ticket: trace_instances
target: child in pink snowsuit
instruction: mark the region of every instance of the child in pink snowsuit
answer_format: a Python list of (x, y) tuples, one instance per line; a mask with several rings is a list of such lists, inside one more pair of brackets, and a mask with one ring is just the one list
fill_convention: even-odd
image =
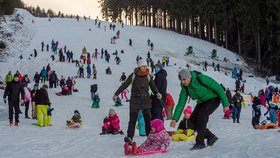
[(128, 145), (128, 143), (126, 143), (124, 147), (126, 156), (127, 155), (132, 154), (138, 154), (142, 153), (149, 152), (157, 151), (166, 150), (170, 143), (170, 138), (167, 132), (164, 127), (163, 121), (159, 119), (153, 119), (155, 120), (151, 121), (151, 132), (148, 136), (145, 142), (138, 147), (137, 148), (136, 142), (134, 142), (132, 143), (132, 147), (131, 149)]

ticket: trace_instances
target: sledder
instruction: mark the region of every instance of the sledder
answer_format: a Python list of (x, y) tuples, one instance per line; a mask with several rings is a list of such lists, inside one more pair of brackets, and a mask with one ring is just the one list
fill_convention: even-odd
[(145, 142), (138, 147), (137, 148), (136, 142), (133, 142), (131, 147), (127, 144), (129, 143), (125, 143), (124, 147), (124, 151), (125, 155), (148, 155), (158, 153), (163, 153), (167, 152), (166, 148), (167, 149), (170, 143), (170, 139), (168, 134), (164, 127), (163, 121), (159, 119), (155, 119), (150, 123), (151, 125), (151, 132), (148, 136)]
[(172, 134), (171, 136), (173, 141), (186, 141), (195, 140), (195, 137), (192, 122), (191, 124), (190, 119), (192, 112), (192, 107), (188, 105), (184, 111), (184, 117), (182, 121), (181, 121), (177, 130), (177, 131), (170, 133)]
[(112, 107), (109, 111), (109, 116), (106, 116), (104, 119), (102, 129), (102, 133), (100, 133), (100, 135), (109, 134), (114, 134), (112, 135), (118, 134), (122, 134), (120, 135), (124, 134), (122, 130), (120, 130), (120, 121), (118, 116), (113, 108)]
[(92, 109), (93, 108), (99, 108), (99, 104), (100, 100), (98, 93), (96, 93), (93, 97)]
[(67, 126), (71, 128), (80, 128), (82, 124), (82, 120), (80, 114), (78, 110), (75, 110), (74, 113), (74, 115), (71, 120), (67, 120), (66, 123)]

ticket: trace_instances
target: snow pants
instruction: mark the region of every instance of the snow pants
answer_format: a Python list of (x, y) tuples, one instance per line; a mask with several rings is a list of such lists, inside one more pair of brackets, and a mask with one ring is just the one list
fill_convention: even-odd
[(145, 130), (145, 123), (142, 111), (140, 110), (138, 114), (138, 119), (137, 117), (139, 129), (139, 135), (143, 135), (142, 136), (146, 135)]
[(38, 124), (40, 127), (47, 126), (48, 124), (48, 117), (47, 112), (48, 106), (46, 105), (37, 105), (37, 116)]
[(20, 112), (19, 105), (19, 101), (9, 101), (11, 100), (8, 101), (9, 105), (9, 120), (12, 121), (13, 121), (13, 108), (15, 111), (15, 122), (19, 122), (19, 110)]
[[(138, 116), (139, 110), (141, 109), (135, 110), (130, 109), (129, 123), (128, 127), (127, 136), (131, 138), (132, 139), (133, 139), (135, 131), (135, 127)], [(145, 132), (148, 137), (149, 134), (151, 129), (150, 125), (151, 115), (151, 109), (149, 108), (145, 109), (142, 110), (142, 111), (145, 123)]]
[(190, 116), (190, 121), (194, 126), (195, 131), (197, 131), (196, 142), (196, 144), (205, 145), (204, 140), (205, 139), (209, 139), (215, 136), (214, 134), (210, 132), (210, 130), (206, 128), (208, 123), (209, 117), (218, 107), (220, 103), (220, 99), (218, 98), (212, 98), (214, 99), (209, 99), (208, 101), (201, 103), (197, 104), (192, 113), (191, 118)]

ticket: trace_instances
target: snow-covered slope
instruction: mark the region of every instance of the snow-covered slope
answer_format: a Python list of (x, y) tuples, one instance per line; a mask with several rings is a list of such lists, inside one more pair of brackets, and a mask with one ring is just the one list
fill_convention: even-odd
[[(124, 157), (123, 148), (123, 135), (110, 135), (100, 136), (103, 119), (108, 114), (109, 108), (113, 106), (112, 96), (120, 84), (119, 79), (122, 72), (131, 73), (136, 66), (136, 56), (139, 55), (145, 58), (149, 48), (146, 41), (149, 37), (154, 44), (154, 51), (151, 51), (151, 57), (155, 62), (163, 56), (169, 55), (171, 66), (165, 68), (168, 73), (168, 90), (177, 102), (180, 90), (180, 85), (177, 75), (179, 67), (184, 68), (188, 62), (195, 70), (202, 71), (202, 67), (192, 63), (213, 62), (209, 58), (212, 49), (216, 49), (221, 60), (225, 57), (231, 60), (227, 63), (220, 61), (214, 61), (229, 69), (235, 66), (246, 70), (247, 65), (235, 59), (241, 59), (227, 50), (207, 42), (175, 33), (171, 31), (133, 26), (126, 26), (122, 28), (118, 23), (116, 30), (120, 30), (120, 37), (115, 44), (110, 44), (110, 39), (117, 33), (109, 29), (109, 23), (102, 21), (101, 28), (97, 28), (93, 21), (77, 21), (73, 19), (63, 19), (57, 18), (49, 21), (45, 18), (35, 18), (23, 10), (17, 10), (16, 14), (20, 14), (19, 18), (23, 20), (23, 25), (18, 25), (19, 29), (11, 34), (15, 42), (9, 42), (8, 52), (13, 55), (6, 57), (6, 62), (0, 62), (0, 76), (4, 77), (10, 69), (14, 73), (17, 69), (24, 74), (28, 74), (32, 80), (34, 74), (50, 63), (51, 67), (58, 75), (67, 77), (76, 76), (78, 69), (71, 63), (51, 62), (51, 52), (41, 52), (41, 41), (50, 44), (52, 39), (60, 42), (59, 47), (66, 47), (74, 52), (74, 58), (78, 59), (84, 45), (91, 54), (96, 47), (100, 53), (101, 48), (107, 49), (111, 55), (117, 49), (122, 61), (120, 65), (115, 65), (113, 54), (109, 64), (99, 57), (97, 61), (93, 61), (97, 68), (97, 80), (89, 79), (77, 79), (76, 87), (79, 91), (71, 96), (59, 97), (54, 94), (61, 89), (49, 89), (49, 96), (54, 108), (52, 127), (41, 128), (30, 125), (36, 121), (24, 119), (24, 115), (20, 115), (20, 127), (8, 127), (8, 107), (0, 99), (0, 157), (82, 157)], [(223, 158), (234, 157), (279, 157), (279, 133), (274, 130), (260, 131), (254, 130), (251, 125), (251, 107), (245, 107), (241, 113), (241, 124), (233, 124), (231, 120), (222, 120), (223, 115), (221, 106), (211, 116), (208, 126), (220, 139), (213, 147), (197, 151), (189, 151), (194, 142), (171, 142), (168, 153), (151, 156), (155, 157), (219, 157)], [(234, 79), (224, 74), (225, 69), (215, 73), (211, 67), (205, 73), (231, 89), (235, 88)], [(245, 73), (245, 92), (254, 94), (260, 89), (265, 87), (264, 79), (258, 78), (246, 78), (249, 74)], [(80, 111), (84, 124), (81, 129), (65, 129), (65, 121), (71, 118), (75, 109)], [(98, 92), (101, 100), (99, 109), (91, 109), (90, 84), (98, 83)], [(128, 122), (128, 103), (123, 101), (124, 106), (115, 108), (120, 118), (122, 131), (126, 131)], [(184, 53), (189, 45), (194, 47), (195, 56), (184, 57)], [(11, 22), (7, 21), (2, 27), (12, 32)], [(145, 139), (139, 136), (136, 130), (135, 139), (140, 145)], [(38, 50), (38, 57), (29, 59), (29, 55), (33, 53), (34, 48)], [(106, 67), (111, 67), (113, 75), (105, 75)], [(134, 42), (132, 48), (128, 44), (129, 38)], [(169, 122), (165, 121), (167, 130), (175, 130), (168, 127)], [(19, 54), (23, 54), (23, 60), (18, 59)], [(195, 102), (190, 101), (190, 105), (194, 106)], [(105, 32), (102, 26), (108, 26)], [(125, 53), (120, 55), (121, 48)], [(0, 90), (0, 97), (4, 92)], [(24, 111), (24, 107), (20, 108)]]

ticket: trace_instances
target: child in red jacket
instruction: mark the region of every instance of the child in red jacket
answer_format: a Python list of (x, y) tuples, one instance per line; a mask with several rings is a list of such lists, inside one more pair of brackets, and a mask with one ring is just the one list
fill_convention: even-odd
[(167, 120), (171, 120), (173, 115), (173, 109), (175, 104), (173, 99), (171, 95), (169, 94), (171, 93), (166, 93), (166, 101), (167, 115)]
[(118, 116), (113, 108), (112, 107), (109, 111), (109, 116), (106, 116), (104, 119), (103, 123), (104, 123), (102, 127), (102, 133), (100, 133), (101, 135), (106, 134), (123, 134), (123, 133), (120, 129), (120, 121)]

